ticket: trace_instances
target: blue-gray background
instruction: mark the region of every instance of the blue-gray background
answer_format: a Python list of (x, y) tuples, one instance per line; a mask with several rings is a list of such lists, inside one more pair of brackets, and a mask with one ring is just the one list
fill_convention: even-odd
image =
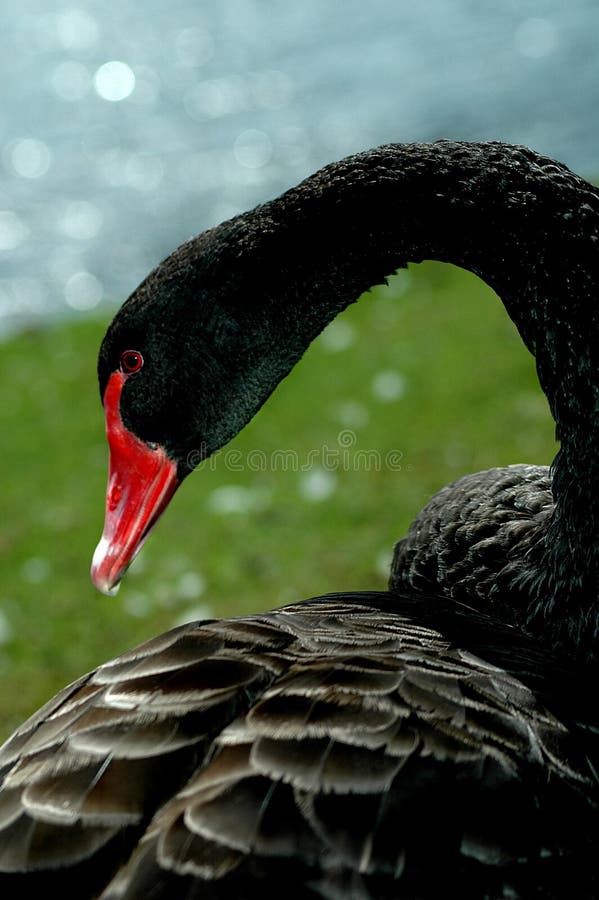
[(84, 314), (101, 304), (118, 304), (159, 259), (188, 236), (291, 185), (327, 161), (379, 143), (439, 138), (498, 139), (524, 143), (558, 158), (589, 177), (599, 174), (599, 5), (596, 0), (419, 0), (185, 0), (121, 0), (117, 3), (83, 0), (74, 6), (51, 0), (5, 0), (2, 8), (0, 142), (0, 334), (52, 317)]

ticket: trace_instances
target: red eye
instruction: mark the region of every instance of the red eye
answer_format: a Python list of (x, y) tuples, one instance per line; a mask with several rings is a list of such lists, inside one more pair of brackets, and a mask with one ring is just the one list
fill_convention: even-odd
[(137, 372), (142, 367), (144, 363), (143, 357), (140, 352), (133, 350), (125, 350), (120, 357), (120, 367), (122, 372), (130, 374)]

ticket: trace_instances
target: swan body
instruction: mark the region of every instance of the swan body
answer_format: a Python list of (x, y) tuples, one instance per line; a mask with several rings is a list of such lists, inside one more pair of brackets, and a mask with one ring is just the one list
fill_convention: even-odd
[(596, 475), (599, 193), (568, 169), (527, 149), (507, 145), (440, 142), (432, 145), (390, 145), (334, 163), (278, 198), (193, 239), (170, 255), (128, 299), (108, 329), (100, 351), (99, 374), (110, 452), (105, 528), (91, 567), (95, 585), (111, 593), (179, 486), (197, 463), (228, 441), (255, 413), (328, 321), (369, 287), (412, 259), (437, 258), (470, 268), (495, 287), (535, 359), (562, 446), (551, 472), (522, 465), (466, 477), (437, 494), (396, 548), (389, 592), (332, 594), (253, 616), (185, 625), (115, 659), (68, 687), (20, 728), (0, 751), (0, 886), (7, 896), (27, 887), (79, 898), (251, 898), (270, 890), (296, 897), (431, 898), (449, 894), (474, 898), (572, 897), (597, 897), (598, 709), (593, 693), (598, 625)]
[(597, 786), (591, 762), (592, 744), (580, 724), (570, 696), (574, 673), (498, 622), (434, 597), (426, 608), (420, 600), (385, 592), (329, 595), (256, 616), (181, 626), (111, 661), (65, 690), (22, 727), (3, 748), (0, 759), (5, 776), (0, 797), (0, 883), (5, 897), (25, 886), (73, 898), (255, 897), (262, 886), (299, 897), (435, 897), (455, 891), (462, 897), (571, 897), (573, 872), (582, 897), (592, 897), (595, 883)]

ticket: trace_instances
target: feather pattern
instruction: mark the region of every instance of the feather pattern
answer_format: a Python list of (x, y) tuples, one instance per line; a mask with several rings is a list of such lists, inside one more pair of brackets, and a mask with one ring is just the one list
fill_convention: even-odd
[[(525, 896), (534, 873), (535, 884), (550, 887), (575, 855), (584, 875), (599, 837), (588, 825), (598, 802), (596, 780), (581, 745), (592, 755), (593, 732), (585, 739), (574, 717), (568, 720), (555, 698), (566, 697), (576, 673), (550, 662), (543, 652), (511, 630), (452, 602), (424, 608), (407, 594), (365, 593), (317, 598), (257, 616), (184, 625), (112, 661), (75, 684), (20, 729), (1, 751), (0, 882), (10, 887), (14, 878), (48, 879), (67, 896), (105, 898), (240, 897), (256, 875), (281, 891), (293, 871), (298, 896), (413, 897), (436, 896), (441, 884), (458, 877), (465, 895), (477, 896), (483, 867), (498, 896)], [(459, 648), (445, 628), (450, 619), (461, 628)], [(79, 882), (77, 872), (84, 863), (87, 881)]]
[[(488, 609), (501, 609), (504, 616), (510, 611), (506, 599), (516, 602), (522, 575), (533, 565), (555, 507), (549, 467), (520, 464), (491, 469), (463, 477), (441, 489), (414, 519), (406, 536), (396, 544), (391, 569), (390, 588), (440, 593), (448, 596), (483, 604)], [(512, 618), (522, 617), (522, 608), (514, 607)]]

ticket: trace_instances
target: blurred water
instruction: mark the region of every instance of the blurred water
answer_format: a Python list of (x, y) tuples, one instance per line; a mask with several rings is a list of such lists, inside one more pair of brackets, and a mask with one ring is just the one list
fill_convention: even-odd
[(4, 0), (1, 73), (4, 94), (0, 113), (0, 335), (59, 315), (79, 315), (101, 304), (118, 304), (165, 254), (189, 236), (292, 185), (325, 162), (378, 143), (443, 137), (508, 140), (528, 144), (591, 176), (599, 173), (599, 8), (596, 0), (506, 0), (501, 4), (487, 0), (301, 0), (169, 0), (61, 3), (56, 0)]

